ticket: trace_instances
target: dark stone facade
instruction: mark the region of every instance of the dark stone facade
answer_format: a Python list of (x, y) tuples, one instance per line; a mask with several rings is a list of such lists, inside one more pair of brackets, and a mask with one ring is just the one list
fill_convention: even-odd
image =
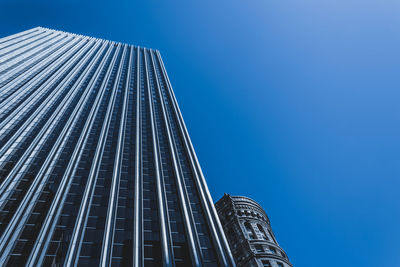
[(285, 253), (279, 245), (272, 231), (268, 216), (259, 204), (250, 198), (239, 196), (233, 196), (226, 194), (215, 204), (222, 225), (229, 243), (234, 258), (238, 267), (293, 267)]

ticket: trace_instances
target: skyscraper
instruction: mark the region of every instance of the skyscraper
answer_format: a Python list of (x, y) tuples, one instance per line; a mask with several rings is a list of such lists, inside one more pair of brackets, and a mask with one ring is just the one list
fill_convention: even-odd
[(39, 27), (0, 39), (0, 266), (92, 265), (111, 266), (235, 266), (231, 254), (167, 75), (159, 51)]
[(241, 196), (233, 196), (226, 194), (215, 204), (222, 224), (231, 248), (232, 253), (238, 267), (291, 267), (292, 265), (289, 261), (288, 257), (279, 245), (272, 230), (268, 216), (259, 204), (253, 200), (249, 198)]

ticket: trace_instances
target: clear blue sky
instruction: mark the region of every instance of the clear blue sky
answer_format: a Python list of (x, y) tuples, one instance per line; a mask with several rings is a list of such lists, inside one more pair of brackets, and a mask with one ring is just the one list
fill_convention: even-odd
[(36, 26), (42, 26), (155, 48), (161, 52), (214, 200), (218, 199), (226, 192), (237, 195), (246, 195), (260, 202), (269, 215), (276, 235), (295, 267), (400, 266), (400, 196), (400, 4), (399, 0), (308, 0), (290, 1), (280, 0), (140, 1), (100, 0), (36, 1), (2, 0), (0, 4), (0, 35), (4, 36)]

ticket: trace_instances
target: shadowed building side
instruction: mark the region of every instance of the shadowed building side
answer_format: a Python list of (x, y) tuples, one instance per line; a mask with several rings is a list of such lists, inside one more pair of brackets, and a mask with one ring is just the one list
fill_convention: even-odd
[(279, 245), (272, 231), (268, 216), (259, 204), (250, 198), (239, 196), (232, 196), (226, 193), (215, 205), (222, 225), (229, 243), (234, 258), (238, 267), (293, 267), (285, 253)]

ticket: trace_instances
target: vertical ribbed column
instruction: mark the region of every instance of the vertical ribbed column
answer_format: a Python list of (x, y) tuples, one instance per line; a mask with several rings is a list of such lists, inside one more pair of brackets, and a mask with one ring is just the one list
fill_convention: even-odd
[[(215, 251), (216, 251), (221, 265), (226, 266), (230, 266), (235, 265), (234, 261), (230, 252), (230, 250), (217, 217), (214, 207), (203, 176), (195, 153), (188, 134), (173, 91), (159, 52), (157, 50), (157, 54), (160, 66), (162, 70), (163, 77), (167, 87), (166, 90), (168, 100), (169, 99), (174, 115), (170, 114), (177, 122), (177, 126), (179, 130), (179, 135), (183, 142), (185, 147), (185, 152), (189, 160), (191, 169), (193, 172), (193, 178), (197, 191), (200, 196), (201, 203), (207, 223), (211, 232), (212, 240), (216, 248)], [(175, 142), (179, 142), (176, 138)]]
[(16, 61), (22, 57), (26, 57), (28, 53), (29, 54), (35, 51), (39, 47), (44, 44), (56, 38), (59, 34), (52, 32), (41, 32), (23, 40), (18, 40), (15, 44), (9, 45), (8, 44), (7, 48), (0, 49), (0, 66), (1, 66), (7, 63), (9, 65), (11, 61)]
[(79, 39), (73, 36), (69, 36), (64, 34), (57, 34), (56, 38), (50, 41), (42, 48), (30, 53), (25, 54), (22, 58), (18, 58), (9, 62), (3, 66), (0, 70), (0, 74), (2, 75), (2, 79), (0, 81), (0, 88), (6, 85), (9, 86), (21, 85), (32, 79), (36, 75), (42, 71), (58, 58), (60, 54), (62, 54), (64, 49), (68, 49), (68, 44), (75, 40)]
[(200, 248), (200, 243), (197, 236), (194, 222), (192, 216), (189, 216), (190, 206), (188, 205), (189, 201), (186, 194), (184, 192), (181, 170), (177, 159), (177, 154), (174, 141), (173, 141), (170, 128), (170, 122), (167, 116), (165, 105), (160, 87), (158, 74), (154, 63), (154, 59), (153, 52), (150, 53), (152, 71), (156, 77), (153, 77), (156, 89), (157, 100), (160, 104), (160, 107), (162, 111), (162, 118), (159, 119), (163, 121), (159, 124), (164, 124), (167, 140), (165, 140), (168, 144), (170, 156), (172, 160), (171, 165), (173, 165), (173, 176), (175, 177), (178, 196), (182, 210), (183, 218), (187, 236), (189, 249), (192, 260), (194, 266), (201, 266), (202, 262), (200, 257), (201, 253)]
[[(123, 96), (122, 112), (119, 128), (118, 135), (118, 139), (114, 164), (114, 169), (111, 184), (109, 201), (107, 213), (106, 223), (104, 231), (103, 245), (101, 255), (100, 266), (110, 266), (111, 264), (113, 244), (114, 237), (116, 216), (120, 183), (121, 174), (122, 162), (124, 147), (124, 142), (126, 127), (128, 98), (129, 88), (129, 82), (124, 82), (126, 83), (121, 85), (125, 88)], [(127, 76), (127, 81), (129, 81), (129, 69), (131, 68), (132, 60), (132, 48), (128, 48), (129, 56), (128, 70), (126, 70)]]
[(1, 62), (4, 64), (6, 62), (19, 56), (23, 53), (29, 53), (32, 49), (37, 47), (47, 41), (50, 40), (56, 36), (57, 35), (53, 33), (55, 32), (41, 32), (40, 33), (24, 39), (19, 41), (14, 44), (8, 45), (6, 48), (0, 49), (0, 57), (2, 58)]
[[(68, 80), (61, 81), (66, 77), (70, 79), (73, 78), (73, 71), (71, 74), (71, 62), (60, 68), (60, 72), (51, 79), (43, 87), (43, 91), (48, 93), (43, 96), (38, 92), (33, 99), (29, 103), (36, 103), (40, 104), (34, 113), (29, 114), (27, 109), (32, 106), (27, 106), (12, 117), (11, 121), (5, 120), (8, 131), (1, 133), (10, 139), (3, 147), (3, 149), (8, 148), (7, 152), (14, 154), (12, 155), (20, 154), (21, 156), (12, 169), (2, 182), (2, 186), (0, 189), (0, 206), (5, 204), (5, 202), (14, 187), (19, 180), (21, 173), (23, 174), (29, 166), (31, 161), (35, 160), (35, 152), (39, 151), (36, 147), (46, 140), (46, 134), (57, 121), (57, 115), (63, 108), (63, 106), (67, 104), (69, 97), (73, 94), (73, 90), (69, 91), (64, 87)], [(28, 132), (33, 128), (39, 128), (41, 122), (45, 123), (34, 139), (30, 140), (29, 147), (27, 142), (24, 150), (21, 149), (21, 145), (25, 140), (21, 136), (27, 136)], [(19, 131), (24, 130), (22, 134), (18, 134), (11, 136), (13, 126), (15, 127), (15, 122), (21, 120), (21, 112), (31, 117), (19, 129)], [(73, 50), (68, 52), (65, 56), (67, 59), (64, 63), (71, 59), (67, 57), (73, 55), (81, 47), (77, 47)], [(57, 107), (48, 121), (44, 120), (45, 116), (48, 115), (52, 107)], [(60, 85), (53, 89), (50, 84), (62, 81)], [(55, 106), (48, 105), (59, 102), (59, 106)], [(72, 60), (77, 58), (73, 56)], [(74, 56), (79, 56), (79, 53)], [(62, 75), (64, 71), (65, 76)], [(39, 102), (41, 100), (44, 102)]]
[(155, 116), (155, 107), (156, 101), (154, 98), (155, 94), (153, 86), (154, 86), (152, 77), (150, 75), (148, 55), (148, 51), (144, 48), (144, 61), (146, 76), (146, 84), (148, 92), (149, 100), (150, 118), (152, 141), (154, 157), (155, 176), (156, 182), (156, 193), (157, 197), (160, 221), (161, 244), (163, 257), (163, 266), (174, 266), (173, 259), (172, 243), (171, 236), (169, 227), (168, 210), (166, 200), (165, 190), (164, 183), (161, 171), (161, 167), (160, 144), (158, 137), (159, 125), (158, 127), (159, 122), (156, 122)]
[[(0, 239), (0, 249), (2, 249), (4, 244), (9, 244), (8, 248), (11, 249), (18, 236), (22, 230), (26, 220), (39, 196), (36, 192), (40, 192), (45, 184), (45, 178), (44, 173), (47, 167), (54, 158), (55, 152), (64, 136), (64, 132), (61, 132), (54, 144), (52, 149), (45, 159), (45, 160), (38, 173), (35, 180), (34, 179), (27, 193), (21, 201), (19, 208), (15, 213), (11, 221), (8, 225)], [(76, 86), (66, 94), (64, 103), (61, 103), (41, 131), (43, 136), (39, 136), (39, 139), (44, 140), (49, 139), (50, 135), (61, 122), (66, 107), (71, 105), (74, 97), (79, 93)], [(42, 146), (39, 142), (35, 149), (31, 153), (28, 149), (22, 157), (20, 162), (24, 164), (24, 168), (27, 168), (32, 160), (37, 158), (34, 153), (40, 153)], [(86, 54), (87, 50), (85, 49), (75, 55), (71, 60), (75, 60), (81, 56), (85, 55), (83, 58), (85, 62), (89, 63), (89, 60), (93, 59), (94, 53), (98, 49), (99, 45), (95, 45), (88, 43), (88, 46), (92, 46), (90, 49), (90, 52)], [(70, 72), (70, 77), (61, 84), (61, 87), (78, 75), (79, 75), (79, 69), (76, 65), (74, 70)], [(8, 191), (2, 193), (0, 198), (2, 203), (6, 202), (7, 196), (10, 196), (14, 191), (10, 184)], [(19, 172), (15, 171), (14, 184), (21, 179), (21, 175), (25, 172), (21, 169)]]
[[(51, 58), (47, 58), (40, 61), (40, 63), (36, 65), (36, 68), (27, 70), (24, 74), (32, 74), (32, 79), (24, 81), (23, 79), (16, 79), (4, 87), (0, 99), (0, 103), (6, 101), (4, 100), (9, 100), (8, 103), (16, 104), (13, 98), (28, 97), (35, 89), (34, 84), (46, 77), (49, 71), (40, 71), (44, 69), (37, 67), (41, 66), (46, 67), (46, 63), (51, 62)], [(13, 63), (17, 62), (19, 63), (26, 58), (27, 58), (26, 53), (27, 55), (26, 47), (22, 48), (23, 52), (20, 54), (13, 57), (8, 60), (3, 60), (0, 64), (0, 70), (8, 66), (14, 66), (18, 64), (13, 65)], [(55, 39), (58, 35), (52, 33), (52, 38), (39, 43), (35, 45), (32, 49), (32, 53), (38, 50), (36, 49), (50, 42)], [(63, 63), (60, 57), (55, 64)], [(58, 69), (55, 67), (54, 71)], [(57, 56), (53, 54), (52, 56)]]
[[(63, 160), (66, 164), (64, 172), (62, 172), (62, 179), (58, 183), (58, 188), (46, 219), (40, 232), (38, 240), (31, 254), (29, 262), (29, 266), (35, 266), (40, 265), (43, 261), (47, 250), (50, 244), (52, 239), (58, 243), (57, 239), (54, 240), (57, 230), (56, 226), (60, 222), (63, 209), (67, 204), (67, 198), (72, 186), (74, 173), (76, 173), (78, 160), (82, 155), (84, 145), (88, 139), (88, 134), (94, 123), (94, 118), (99, 106), (102, 94), (92, 94), (105, 86), (105, 81), (104, 77), (110, 70), (110, 65), (111, 57), (115, 57), (114, 48), (107, 42), (102, 44), (104, 51), (92, 71), (92, 77), (87, 77), (90, 79), (87, 83), (86, 95), (80, 99), (78, 105), (79, 109), (72, 113), (74, 119), (71, 123), (63, 143), (59, 148), (58, 154), (61, 158), (65, 155), (70, 155), (68, 161)], [(59, 175), (60, 169), (57, 169), (56, 162), (53, 162), (46, 175)], [(80, 135), (74, 134), (77, 130), (81, 131)], [(86, 107), (90, 107), (89, 111)]]
[(40, 31), (40, 27), (36, 27), (36, 28), (31, 29), (18, 33), (11, 35), (6, 37), (0, 38), (0, 49), (7, 45), (11, 42), (17, 42), (23, 38), (23, 37), (31, 35), (36, 32)]
[[(92, 200), (100, 167), (102, 154), (104, 150), (106, 140), (109, 129), (109, 125), (111, 118), (112, 111), (114, 107), (115, 96), (117, 91), (115, 84), (112, 89), (107, 86), (102, 90), (112, 90), (110, 99), (108, 103), (102, 128), (101, 129), (94, 155), (93, 163), (90, 170), (86, 187), (83, 197), (70, 244), (66, 258), (66, 265), (75, 265), (78, 263), (80, 250), (85, 232), (87, 218), (89, 214), (89, 210)], [(120, 75), (122, 63), (121, 59), (117, 74), (118, 80)], [(117, 55), (121, 47), (119, 44), (115, 55)], [(111, 65), (117, 64), (115, 60)], [(125, 55), (125, 51), (124, 49), (123, 55)]]
[(137, 54), (136, 56), (137, 60), (136, 69), (136, 82), (137, 97), (136, 108), (136, 151), (135, 174), (134, 178), (135, 180), (134, 203), (134, 227), (133, 236), (134, 240), (133, 245), (133, 264), (135, 267), (139, 266), (143, 266), (143, 222), (143, 215), (142, 178), (142, 130), (141, 115), (142, 111), (141, 100), (142, 97), (140, 68), (141, 64), (140, 48), (138, 47), (136, 50)]

